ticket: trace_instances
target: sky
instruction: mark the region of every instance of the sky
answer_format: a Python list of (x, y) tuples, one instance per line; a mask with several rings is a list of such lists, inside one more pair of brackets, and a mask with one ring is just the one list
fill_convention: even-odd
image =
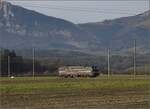
[(32, 10), (42, 13), (46, 15), (64, 19), (70, 21), (74, 23), (80, 23), (95, 22), (99, 22), (105, 20), (118, 18), (122, 17), (131, 16), (142, 13), (148, 10), (149, 8), (149, 3), (147, 0), (135, 1), (137, 0), (129, 1), (112, 1), (114, 0), (106, 1), (103, 0), (99, 1), (55, 1), (43, 0), (45, 1), (40, 0), (36, 0), (32, 1), (28, 0), (6, 0), (16, 5), (18, 5), (26, 8)]

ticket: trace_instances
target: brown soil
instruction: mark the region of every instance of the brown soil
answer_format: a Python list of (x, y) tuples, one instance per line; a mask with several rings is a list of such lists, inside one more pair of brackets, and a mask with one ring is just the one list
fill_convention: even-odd
[(38, 91), (30, 93), (17, 93), (1, 94), (1, 107), (0, 109), (149, 109), (149, 101), (150, 101), (149, 97), (149, 93), (148, 89), (138, 89), (118, 90), (107, 90), (94, 89), (90, 90), (59, 90), (47, 91), (41, 92), (43, 91)]

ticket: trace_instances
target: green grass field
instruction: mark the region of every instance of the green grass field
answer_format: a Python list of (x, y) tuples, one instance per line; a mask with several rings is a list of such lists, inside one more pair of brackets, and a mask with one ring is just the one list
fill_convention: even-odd
[(116, 76), (111, 76), (108, 80), (107, 76), (100, 76), (96, 78), (70, 78), (48, 77), (34, 77), (36, 78), (28, 77), (17, 77), (13, 79), (9, 78), (3, 77), (0, 78), (0, 85), (1, 97), (0, 97), (2, 109), (13, 109), (11, 108), (18, 109), (73, 109), (121, 109), (119, 108), (126, 109), (146, 109), (150, 108), (149, 105), (150, 100), (149, 97), (150, 97), (149, 90), (150, 83), (149, 76), (137, 76), (134, 80), (133, 76), (129, 75), (114, 75)]

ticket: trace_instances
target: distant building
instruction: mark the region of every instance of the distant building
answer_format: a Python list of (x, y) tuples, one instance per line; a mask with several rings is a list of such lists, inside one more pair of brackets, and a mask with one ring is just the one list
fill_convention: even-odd
[(77, 66), (66, 66), (64, 67), (60, 67), (58, 70), (60, 78), (61, 77), (94, 77), (98, 76), (98, 73), (92, 70), (94, 69), (91, 67)]

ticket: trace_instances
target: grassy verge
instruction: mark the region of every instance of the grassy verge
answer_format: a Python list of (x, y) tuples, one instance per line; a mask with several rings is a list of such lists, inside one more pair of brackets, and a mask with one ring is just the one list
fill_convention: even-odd
[(85, 109), (83, 108), (90, 109), (113, 109), (112, 106), (116, 109), (148, 109), (149, 107), (149, 91), (150, 81), (148, 76), (137, 76), (134, 80), (132, 75), (115, 75), (111, 76), (108, 80), (107, 76), (100, 76), (96, 78), (71, 78), (47, 77), (38, 77), (34, 78), (30, 77), (17, 77), (13, 79), (7, 78), (0, 78), (0, 82), (1, 98), (0, 98), (3, 109), (11, 108), (13, 107), (16, 109), (23, 109), (23, 107), (26, 107), (30, 109)]
[(84, 78), (68, 79), (64, 79), (56, 77), (40, 77), (34, 78), (34, 79), (29, 77), (15, 78), (14, 79), (4, 78), (0, 81), (1, 82), (0, 89), (2, 93), (17, 92), (29, 92), (37, 90), (53, 90), (74, 89), (119, 89), (136, 88), (148, 88), (149, 84), (149, 79), (145, 77), (145, 80), (144, 77), (137, 77), (136, 79), (128, 78), (127, 77), (123, 78), (123, 76), (116, 76), (118, 77), (113, 76), (109, 79), (103, 76), (104, 77), (92, 78)]

